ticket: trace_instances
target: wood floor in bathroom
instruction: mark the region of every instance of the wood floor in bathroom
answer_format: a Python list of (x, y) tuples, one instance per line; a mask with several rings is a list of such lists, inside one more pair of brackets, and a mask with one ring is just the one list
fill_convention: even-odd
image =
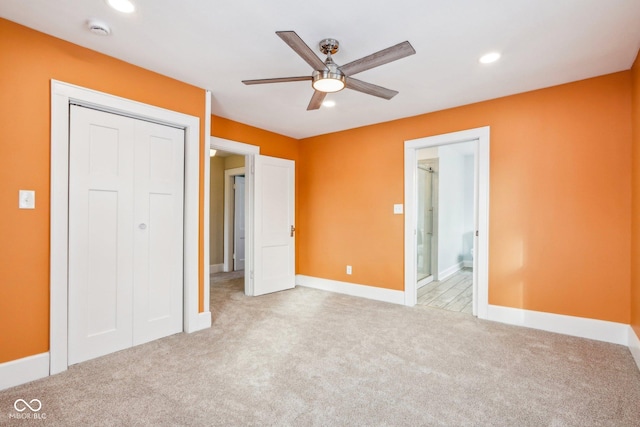
[(464, 268), (443, 281), (438, 281), (432, 282), (418, 289), (417, 294), (417, 304), (420, 305), (447, 310), (472, 314), (472, 303), (473, 299), (472, 290), (472, 268)]

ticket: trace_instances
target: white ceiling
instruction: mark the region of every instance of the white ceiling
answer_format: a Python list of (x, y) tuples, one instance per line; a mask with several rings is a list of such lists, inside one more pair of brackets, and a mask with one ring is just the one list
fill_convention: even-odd
[[(214, 114), (296, 138), (302, 138), (420, 114), (629, 69), (640, 47), (640, 0), (345, 0), (327, 4), (297, 0), (134, 0), (138, 10), (129, 16), (110, 9), (103, 0), (0, 0), (0, 16), (38, 30), (211, 91)], [(414, 46), (417, 54), (356, 75), (358, 79), (399, 91), (396, 97), (388, 101), (349, 90), (327, 95), (338, 105), (314, 111), (305, 111), (313, 91), (309, 82), (246, 86), (240, 80), (309, 75), (312, 69), (274, 33), (280, 30), (294, 30), (316, 52), (319, 40), (330, 37), (338, 39), (342, 46), (333, 59), (340, 65), (406, 40)], [(89, 18), (101, 19), (112, 28), (112, 36), (96, 36), (87, 31), (86, 23)], [(492, 65), (479, 65), (478, 57), (491, 50), (501, 51), (503, 59)]]

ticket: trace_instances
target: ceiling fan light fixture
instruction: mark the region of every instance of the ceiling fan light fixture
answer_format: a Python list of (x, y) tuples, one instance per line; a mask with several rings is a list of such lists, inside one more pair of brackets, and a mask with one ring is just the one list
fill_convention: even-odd
[(338, 92), (346, 87), (346, 77), (339, 71), (320, 70), (322, 71), (314, 71), (312, 81), (312, 85), (314, 89), (321, 92), (330, 93)]

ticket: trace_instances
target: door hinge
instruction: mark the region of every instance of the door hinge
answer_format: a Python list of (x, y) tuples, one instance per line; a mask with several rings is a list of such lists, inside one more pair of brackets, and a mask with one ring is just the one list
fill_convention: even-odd
[(252, 162), (251, 167), (251, 173), (254, 174), (255, 172), (255, 162), (256, 161)]
[(477, 238), (479, 236), (479, 232), (480, 231), (476, 230), (475, 235)]
[(254, 272), (252, 269), (250, 272), (250, 279), (253, 280), (254, 278)]

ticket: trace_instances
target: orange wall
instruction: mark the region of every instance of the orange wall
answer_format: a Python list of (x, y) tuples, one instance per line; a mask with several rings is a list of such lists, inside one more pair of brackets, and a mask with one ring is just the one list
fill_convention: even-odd
[(240, 123), (235, 121), (212, 115), (211, 120), (211, 135), (218, 137), (248, 144), (255, 145), (260, 147), (260, 154), (268, 156), (296, 160), (298, 159), (298, 140), (265, 130)]
[[(0, 363), (48, 351), (49, 343), (49, 250), (50, 79), (54, 79), (200, 117), (203, 137), (205, 91), (95, 52), (40, 33), (0, 18), (0, 214), (0, 324)], [(36, 210), (18, 210), (18, 189), (32, 189), (36, 191)]]
[[(631, 145), (630, 100), (631, 73), (627, 71), (564, 85), (400, 120), (301, 140), (299, 165), (298, 274), (399, 290), (403, 289), (403, 216), (392, 214), (392, 204), (403, 202), (403, 142), (407, 140), (489, 125), (491, 129), (489, 296), (491, 304), (627, 323), (630, 318)], [(346, 264), (353, 265), (353, 276), (345, 275)]]
[(632, 261), (631, 269), (632, 273), (631, 290), (631, 324), (634, 329), (637, 336), (640, 337), (640, 53), (639, 53), (631, 70), (632, 78), (632, 115), (633, 137), (633, 180), (632, 185), (633, 191), (632, 228), (632, 253), (631, 257)]

